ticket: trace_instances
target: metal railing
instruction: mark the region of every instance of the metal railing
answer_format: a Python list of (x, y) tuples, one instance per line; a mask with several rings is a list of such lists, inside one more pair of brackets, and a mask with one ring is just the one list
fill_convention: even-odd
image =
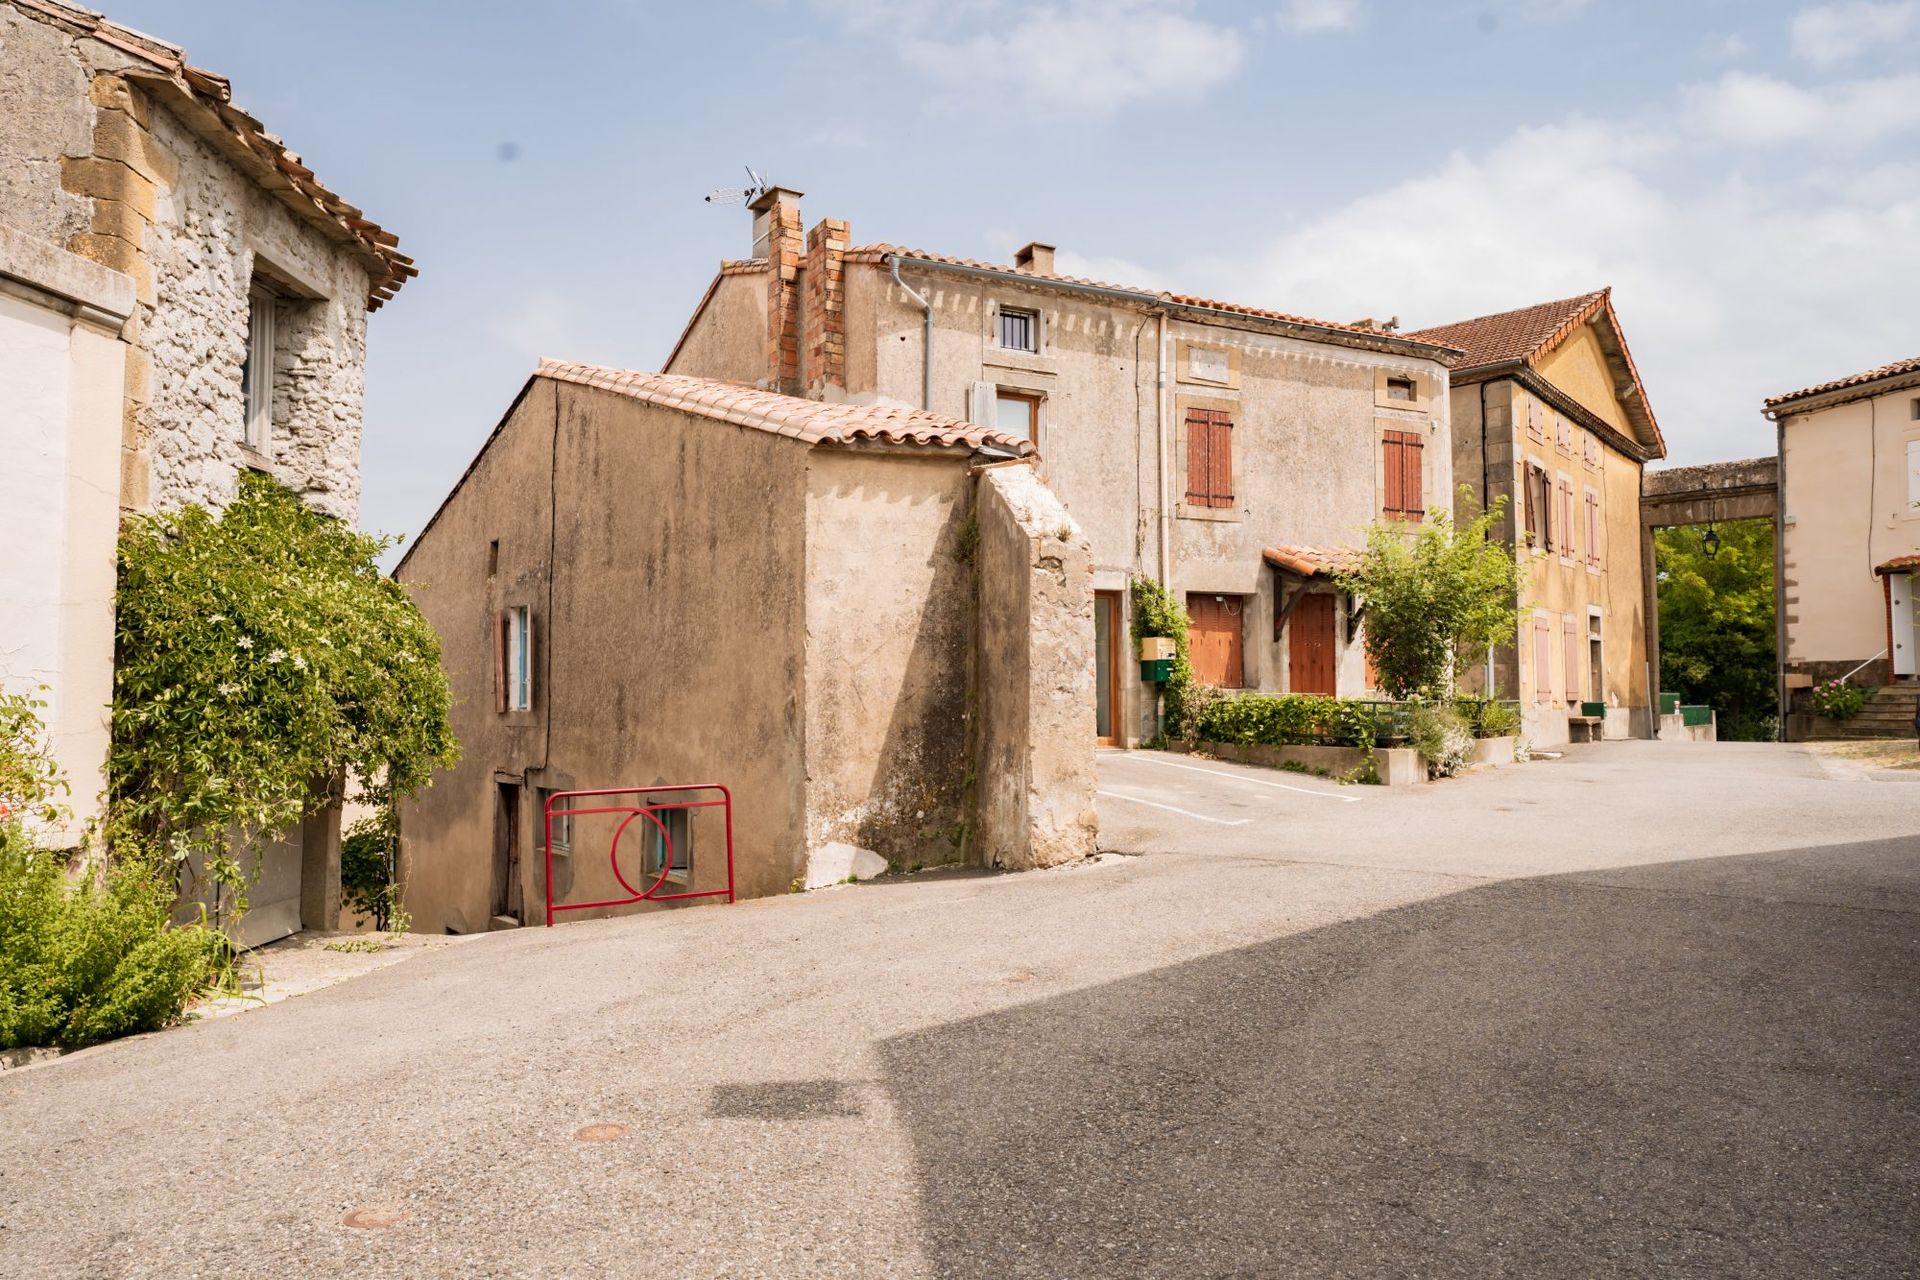
[[(731, 903), (735, 900), (735, 884), (731, 792), (721, 784), (684, 784), (680, 785), (563, 791), (549, 794), (543, 807), (547, 927), (552, 927), (556, 912), (628, 905), (644, 901), (656, 902), (723, 896)], [(631, 896), (623, 898), (581, 903), (555, 903), (553, 885), (553, 819), (606, 814), (626, 814), (616, 828), (609, 849), (609, 862), (615, 879)], [(658, 892), (675, 870), (672, 835), (656, 814), (672, 810), (690, 810), (719, 807), (724, 813), (726, 857), (726, 888), (665, 894)], [(621, 839), (637, 819), (645, 817), (658, 832), (662, 853), (659, 873), (645, 890), (635, 888), (622, 873), (618, 860)], [(697, 793), (718, 792), (719, 799), (685, 800), (555, 808), (555, 802), (583, 798), (624, 796), (647, 797), (669, 793)]]

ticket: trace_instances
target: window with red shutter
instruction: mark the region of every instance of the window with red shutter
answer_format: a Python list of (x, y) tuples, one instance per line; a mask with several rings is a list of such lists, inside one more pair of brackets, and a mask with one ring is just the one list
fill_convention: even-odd
[(1424, 440), (1418, 433), (1388, 431), (1383, 434), (1383, 475), (1384, 481), (1383, 510), (1389, 517), (1416, 520), (1424, 516), (1423, 471)]
[(1234, 503), (1234, 491), (1231, 434), (1233, 424), (1228, 414), (1222, 411), (1212, 411), (1211, 433), (1212, 439), (1209, 455), (1210, 471), (1210, 506), (1217, 508), (1231, 508)]
[(494, 709), (496, 713), (504, 713), (507, 708), (507, 681), (506, 658), (508, 617), (505, 609), (496, 612), (494, 619), (493, 638), (493, 679)]
[(1200, 506), (1209, 505), (1209, 482), (1210, 476), (1209, 455), (1212, 436), (1209, 411), (1202, 409), (1188, 409), (1186, 425), (1187, 461), (1187, 487), (1186, 500), (1189, 505)]

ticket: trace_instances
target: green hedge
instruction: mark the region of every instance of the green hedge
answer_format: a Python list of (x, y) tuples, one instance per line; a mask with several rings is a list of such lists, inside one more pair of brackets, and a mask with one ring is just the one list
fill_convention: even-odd
[[(1366, 748), (1391, 740), (1411, 737), (1418, 703), (1339, 698), (1306, 694), (1275, 695), (1249, 694), (1217, 698), (1200, 709), (1195, 718), (1193, 738), (1203, 741), (1248, 745), (1322, 745)], [(1516, 703), (1461, 697), (1454, 705), (1476, 738), (1505, 736), (1517, 731), (1519, 718)]]

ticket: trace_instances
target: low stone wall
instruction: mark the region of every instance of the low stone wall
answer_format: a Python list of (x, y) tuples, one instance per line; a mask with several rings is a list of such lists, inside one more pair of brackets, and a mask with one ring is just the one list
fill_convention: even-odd
[(978, 610), (973, 657), (976, 719), (974, 742), (977, 860), (989, 866), (1024, 869), (1054, 865), (1093, 854), (1097, 831), (1093, 711), (1095, 678), (1091, 547), (1088, 539), (1029, 463), (988, 466), (979, 473), (975, 502)]
[(1504, 736), (1476, 739), (1468, 763), (1497, 766), (1514, 763), (1516, 738), (1509, 735)]
[[(1197, 744), (1172, 744), (1175, 751), (1198, 752), (1226, 761), (1275, 768), (1295, 766), (1332, 777), (1340, 777), (1359, 769), (1366, 763), (1367, 753), (1360, 748), (1306, 744), (1280, 746), (1202, 742)], [(1412, 748), (1375, 748), (1373, 757), (1380, 784), (1390, 786), (1407, 786), (1426, 782), (1428, 773), (1424, 757)]]

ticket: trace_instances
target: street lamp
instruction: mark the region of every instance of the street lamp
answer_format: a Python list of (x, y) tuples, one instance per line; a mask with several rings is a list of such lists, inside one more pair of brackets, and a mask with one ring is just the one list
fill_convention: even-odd
[(1721, 545), (1721, 538), (1711, 525), (1702, 537), (1704, 553), (1710, 560), (1716, 557)]

